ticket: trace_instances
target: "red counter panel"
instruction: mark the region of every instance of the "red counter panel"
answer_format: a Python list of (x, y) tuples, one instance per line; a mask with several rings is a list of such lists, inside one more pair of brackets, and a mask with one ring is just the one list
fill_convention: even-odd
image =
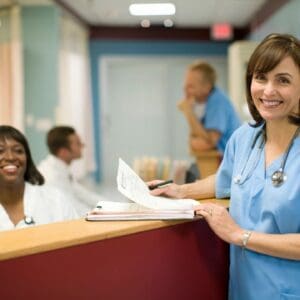
[(228, 245), (215, 236), (204, 220), (195, 221), (129, 235), (42, 253), (7, 260), (0, 262), (0, 299), (7, 300), (28, 300), (93, 299), (113, 300), (118, 299), (133, 300), (188, 299), (223, 300), (227, 299), (228, 267)]

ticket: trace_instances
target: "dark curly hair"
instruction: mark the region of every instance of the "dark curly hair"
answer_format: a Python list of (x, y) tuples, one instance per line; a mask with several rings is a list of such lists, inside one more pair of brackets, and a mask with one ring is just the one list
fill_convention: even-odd
[[(249, 110), (252, 116), (256, 123), (254, 126), (260, 126), (264, 121), (255, 106), (251, 94), (251, 84), (254, 73), (266, 73), (272, 70), (286, 57), (291, 57), (300, 70), (300, 43), (298, 39), (291, 35), (287, 34), (270, 34), (260, 43), (254, 51), (250, 58), (247, 69), (246, 74), (246, 94)], [(298, 113), (289, 116), (289, 121), (296, 125), (300, 125), (300, 98), (299, 100), (299, 109)]]
[(32, 184), (37, 185), (43, 185), (45, 180), (44, 179), (44, 178), (41, 174), (37, 169), (33, 161), (28, 143), (25, 137), (20, 131), (13, 127), (8, 125), (0, 125), (0, 139), (3, 140), (8, 139), (12, 139), (23, 145), (24, 149), (25, 149), (26, 159), (27, 161), (26, 168), (24, 176), (24, 180)]

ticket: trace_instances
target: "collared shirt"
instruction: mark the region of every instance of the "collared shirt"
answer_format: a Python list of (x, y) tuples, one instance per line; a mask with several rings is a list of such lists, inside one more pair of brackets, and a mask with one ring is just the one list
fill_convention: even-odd
[(27, 227), (35, 225), (39, 225), (44, 224), (61, 221), (75, 219), (79, 217), (71, 204), (69, 199), (67, 198), (57, 189), (45, 186), (33, 185), (26, 182), (23, 200), (24, 209), (24, 213), (25, 217), (29, 218), (30, 222), (25, 223), (25, 220), (21, 220), (18, 224), (14, 225), (10, 219), (7, 213), (0, 203), (0, 230), (8, 230)]
[(45, 178), (46, 184), (56, 187), (62, 191), (70, 197), (73, 205), (80, 216), (85, 216), (87, 212), (94, 208), (99, 201), (106, 200), (101, 196), (88, 190), (75, 179), (73, 177), (71, 173), (69, 165), (60, 159), (50, 154), (41, 162), (38, 167), (39, 170)]
[(240, 126), (240, 121), (238, 116), (230, 100), (219, 88), (215, 87), (211, 92), (207, 99), (205, 108), (205, 112), (204, 117), (200, 120), (203, 125), (205, 129), (218, 131), (220, 134), (220, 138), (217, 144), (217, 148), (222, 154), (228, 141), (233, 132)]
[[(216, 194), (217, 198), (230, 197), (230, 214), (242, 228), (259, 232), (273, 234), (300, 233), (300, 182), (299, 178), (300, 162), (300, 136), (295, 139), (288, 155), (284, 171), (288, 179), (279, 187), (273, 187), (271, 179), (272, 174), (279, 169), (283, 159), (283, 154), (275, 160), (265, 169), (265, 159), (263, 135), (257, 135), (261, 128), (252, 128), (247, 123), (235, 132), (227, 145), (222, 162), (217, 174), (216, 187)], [(280, 258), (251, 251), (231, 244), (230, 253), (230, 277), (229, 300), (284, 299), (300, 299), (300, 261)]]

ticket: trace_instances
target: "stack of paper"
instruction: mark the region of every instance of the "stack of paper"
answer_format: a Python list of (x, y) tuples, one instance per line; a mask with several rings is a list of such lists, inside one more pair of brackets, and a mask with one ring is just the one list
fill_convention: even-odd
[(110, 220), (137, 220), (170, 219), (190, 219), (194, 218), (194, 206), (199, 204), (197, 201), (190, 199), (179, 199), (175, 200), (163, 197), (153, 196), (150, 193), (148, 187), (142, 179), (120, 158), (118, 167), (117, 182), (118, 190), (134, 203), (124, 203), (101, 201), (97, 204), (97, 208), (92, 211), (87, 215), (86, 219), (91, 221)]

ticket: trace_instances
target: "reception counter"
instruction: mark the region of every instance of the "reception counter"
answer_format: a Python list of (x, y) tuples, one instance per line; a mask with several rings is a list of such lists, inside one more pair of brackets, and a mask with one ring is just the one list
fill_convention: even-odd
[[(131, 299), (227, 299), (228, 263), (228, 245), (218, 238), (210, 229), (204, 219), (197, 219), (190, 221), (156, 221), (88, 222), (82, 219), (71, 221), (38, 226), (31, 228), (0, 232), (0, 299), (52, 299)], [(229, 202), (218, 200), (209, 200), (227, 206)]]

